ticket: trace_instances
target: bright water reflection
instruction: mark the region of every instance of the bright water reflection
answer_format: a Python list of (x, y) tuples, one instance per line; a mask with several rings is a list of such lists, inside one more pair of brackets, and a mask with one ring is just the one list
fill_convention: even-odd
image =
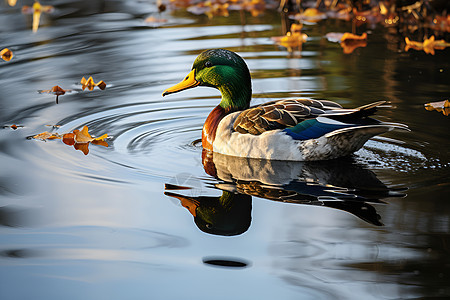
[[(422, 109), (424, 103), (449, 97), (449, 50), (437, 51), (435, 57), (418, 52), (403, 52), (397, 40), (379, 27), (373, 31), (367, 46), (345, 56), (340, 47), (323, 38), (326, 32), (350, 30), (348, 24), (331, 20), (304, 28), (310, 38), (300, 54), (292, 55), (274, 45), (269, 37), (282, 35), (279, 13), (267, 13), (264, 17), (256, 18), (245, 15), (246, 24), (242, 26), (239, 12), (213, 20), (180, 12), (162, 14), (170, 23), (157, 29), (144, 23), (144, 18), (157, 12), (155, 3), (138, 1), (54, 1), (55, 13), (46, 16), (37, 32), (32, 34), (30, 20), (16, 8), (0, 5), (0, 45), (14, 50), (15, 56), (9, 63), (1, 62), (0, 125), (24, 125), (18, 129), (0, 128), (0, 294), (2, 299), (97, 299), (184, 299), (189, 294), (201, 299), (299, 299), (368, 299), (449, 296), (449, 255), (450, 209), (446, 196), (449, 191), (449, 148), (448, 117)], [(240, 53), (247, 61), (253, 77), (255, 104), (285, 97), (302, 96), (335, 100), (345, 106), (356, 106), (382, 99), (390, 100), (397, 108), (379, 112), (380, 119), (405, 123), (412, 129), (412, 133), (399, 132), (371, 141), (351, 159), (316, 164), (225, 161), (213, 156), (215, 174), (196, 143), (205, 118), (218, 101), (218, 92), (207, 88), (198, 88), (163, 100), (160, 93), (184, 76), (200, 51), (217, 47), (223, 47)], [(25, 138), (47, 130), (64, 134), (85, 125), (93, 135), (108, 133), (112, 138), (109, 147), (91, 147), (88, 156), (58, 141), (42, 142)], [(238, 210), (229, 210), (234, 218), (218, 217), (229, 236), (204, 233), (214, 227), (210, 223), (194, 222), (192, 213), (209, 217), (211, 211), (221, 212), (214, 203), (226, 194), (237, 199)], [(82, 92), (78, 83), (82, 77), (92, 76), (109, 84), (105, 91)], [(36, 93), (55, 85), (77, 91), (60, 97), (56, 106), (54, 96)], [(193, 209), (188, 200), (195, 204), (199, 197), (208, 197), (202, 211)], [(180, 186), (193, 185), (191, 190), (164, 190), (167, 183)], [(179, 198), (167, 197), (164, 193), (176, 193)], [(47, 124), (62, 126), (52, 130)]]

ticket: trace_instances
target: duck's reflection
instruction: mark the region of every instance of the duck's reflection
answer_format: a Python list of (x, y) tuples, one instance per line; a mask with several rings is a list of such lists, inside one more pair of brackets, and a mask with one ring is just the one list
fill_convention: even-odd
[(221, 197), (202, 196), (188, 196), (176, 193), (168, 190), (182, 190), (187, 188), (168, 184), (165, 194), (178, 199), (182, 205), (193, 215), (195, 222), (199, 229), (207, 233), (221, 235), (236, 235), (241, 234), (249, 228), (251, 221), (252, 196), (283, 202), (322, 206), (338, 209), (348, 212), (373, 225), (381, 226), (380, 217), (372, 204), (377, 203), (383, 203), (381, 199), (389, 197), (399, 197), (406, 196), (401, 191), (388, 188), (384, 183), (380, 181), (372, 171), (356, 163), (350, 158), (328, 161), (314, 162), (273, 161), (233, 157), (214, 153), (204, 150), (202, 156), (202, 160), (205, 171), (220, 181), (213, 186), (223, 191)]

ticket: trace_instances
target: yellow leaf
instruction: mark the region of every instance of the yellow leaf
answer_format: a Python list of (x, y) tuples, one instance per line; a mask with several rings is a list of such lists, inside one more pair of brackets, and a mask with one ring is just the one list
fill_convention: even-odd
[(93, 139), (93, 141), (104, 141), (107, 137), (108, 139), (108, 135), (106, 134), (104, 134), (101, 136)]
[(16, 5), (17, 0), (8, 0), (8, 4), (13, 7), (14, 6)]
[(90, 91), (92, 91), (96, 85), (97, 86), (103, 90), (106, 88), (106, 83), (102, 80), (97, 83), (95, 83), (91, 75), (86, 81), (85, 77), (82, 78), (80, 83), (82, 84), (82, 90), (85, 90), (86, 88)]

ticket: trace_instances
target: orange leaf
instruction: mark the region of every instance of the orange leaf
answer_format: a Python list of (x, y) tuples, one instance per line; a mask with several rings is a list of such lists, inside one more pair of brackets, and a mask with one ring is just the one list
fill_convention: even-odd
[(4, 48), (4, 49), (0, 51), (0, 55), (2, 59), (6, 61), (10, 61), (13, 57), (13, 52), (7, 48)]
[(106, 141), (102, 140), (94, 140), (90, 143), (97, 145), (104, 146), (104, 147), (108, 147), (108, 143)]
[(448, 116), (450, 113), (450, 101), (448, 100), (443, 100), (445, 101), (441, 101), (428, 103), (424, 105), (426, 110), (432, 111), (435, 110), (439, 112), (441, 112), (446, 116)]
[(104, 134), (101, 136), (93, 139), (93, 141), (103, 141), (109, 136), (106, 134)]
[(52, 134), (52, 133), (46, 131), (46, 132), (41, 133), (34, 136), (32, 137), (35, 139), (43, 140), (44, 141), (50, 139), (59, 139), (60, 137), (60, 136), (56, 134)]
[(76, 143), (88, 143), (94, 140), (91, 136), (88, 131), (88, 127), (86, 126), (84, 126), (81, 131), (77, 130), (72, 131), (75, 135), (75, 139)]
[(367, 40), (367, 33), (364, 32), (361, 36), (356, 35), (351, 33), (345, 32), (341, 38), (341, 42), (352, 40)]
[(75, 144), (75, 134), (73, 133), (67, 133), (65, 134), (64, 134), (62, 139), (63, 143), (64, 143), (71, 146)]
[(363, 40), (346, 40), (340, 43), (344, 53), (347, 54), (349, 54), (353, 52), (356, 48), (361, 47), (366, 47), (367, 45), (367, 41)]
[(14, 124), (9, 127), (14, 130), (18, 129), (18, 126)]
[(77, 150), (79, 150), (82, 151), (86, 156), (89, 152), (89, 143), (75, 143), (74, 148)]

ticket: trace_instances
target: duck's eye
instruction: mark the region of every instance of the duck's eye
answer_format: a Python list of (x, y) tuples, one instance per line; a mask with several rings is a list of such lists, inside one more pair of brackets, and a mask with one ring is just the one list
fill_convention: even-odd
[(208, 68), (213, 66), (212, 62), (208, 61), (205, 63), (205, 67), (209, 67)]

